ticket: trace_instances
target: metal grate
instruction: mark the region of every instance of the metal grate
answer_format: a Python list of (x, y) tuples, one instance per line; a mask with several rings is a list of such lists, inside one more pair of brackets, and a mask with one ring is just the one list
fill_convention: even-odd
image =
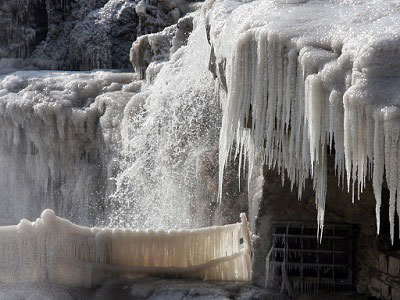
[(325, 224), (323, 238), (320, 244), (317, 238), (317, 228), (315, 223), (299, 222), (278, 222), (273, 224), (273, 229), (272, 233), (273, 241), (273, 245), (267, 258), (267, 282), (269, 287), (282, 287), (289, 283), (291, 290), (304, 293), (316, 290), (347, 290), (353, 288), (353, 255), (355, 231), (354, 225), (342, 224)]

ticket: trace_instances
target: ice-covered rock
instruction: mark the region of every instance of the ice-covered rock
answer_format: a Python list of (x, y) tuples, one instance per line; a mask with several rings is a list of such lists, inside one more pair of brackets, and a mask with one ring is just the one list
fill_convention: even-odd
[(158, 32), (171, 25), (177, 23), (180, 18), (184, 16), (187, 12), (192, 11), (194, 6), (189, 1), (181, 0), (140, 0), (137, 5), (136, 10), (139, 17), (138, 36), (146, 34)]
[(183, 0), (179, 1), (167, 0), (162, 1), (142, 0), (97, 0), (89, 1), (81, 0), (77, 1), (41, 0), (7, 0), (0, 2), (0, 58), (33, 58), (51, 61), (61, 70), (88, 70), (102, 68), (129, 68), (129, 48), (136, 37), (145, 34), (158, 32), (169, 26), (176, 23), (180, 18), (193, 9), (193, 5)]
[(47, 19), (47, 13), (44, 1), (38, 0), (27, 1), (25, 0), (20, 0), (16, 1), (2, 1), (0, 4), (0, 58), (9, 57), (9, 58), (18, 57), (26, 57), (30, 55), (37, 44), (46, 38), (48, 28)]
[(164, 63), (169, 59), (171, 54), (175, 53), (180, 47), (186, 45), (189, 36), (193, 29), (193, 15), (187, 15), (179, 20), (177, 24), (167, 27), (162, 31), (157, 33), (147, 34), (139, 37), (132, 45), (130, 52), (130, 60), (136, 72), (141, 79), (147, 78), (147, 83), (152, 83)]
[(97, 0), (95, 1), (79, 1), (75, 2), (67, 1), (47, 1), (48, 27), (47, 39), (37, 46), (31, 56), (56, 60), (59, 64), (59, 68), (69, 70), (90, 70), (96, 68), (125, 68), (129, 66), (128, 53), (131, 42), (136, 39), (137, 33), (138, 18), (135, 11), (136, 1), (132, 0)]
[(140, 87), (132, 82), (134, 75), (127, 73), (117, 73), (101, 71), (90, 73), (36, 71), (15, 72), (0, 79), (0, 117), (2, 125), (0, 132), (0, 163), (2, 170), (0, 177), (1, 192), (0, 197), (0, 225), (16, 223), (20, 218), (32, 218), (45, 208), (53, 208), (61, 215), (81, 224), (93, 224), (104, 220), (106, 195), (112, 191), (109, 179), (116, 170), (115, 158), (120, 147), (120, 123), (125, 105)]
[(168, 60), (170, 52), (171, 44), (173, 38), (176, 32), (176, 25), (173, 25), (164, 29), (163, 31), (157, 33), (149, 34), (144, 35), (139, 37), (133, 44), (130, 50), (130, 61), (134, 68), (136, 73), (139, 74), (140, 78), (143, 79), (146, 77), (146, 70), (150, 63), (155, 63), (159, 64)]

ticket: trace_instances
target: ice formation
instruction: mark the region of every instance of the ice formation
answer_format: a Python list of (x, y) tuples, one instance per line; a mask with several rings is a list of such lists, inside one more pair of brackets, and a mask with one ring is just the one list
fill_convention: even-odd
[(184, 278), (190, 278), (214, 280), (224, 280), (247, 281), (250, 277), (250, 267), (251, 243), (246, 216), (242, 215), (242, 223), (189, 230), (147, 230), (92, 228), (75, 225), (69, 221), (56, 216), (52, 210), (45, 210), (35, 222), (23, 220), (16, 226), (0, 227), (0, 263), (8, 272), (0, 272), (0, 281), (5, 283), (26, 282), (40, 282), (44, 281), (62, 284), (68, 286), (92, 287), (110, 278), (121, 277), (137, 277), (145, 275), (172, 275)]
[[(380, 225), (381, 189), (385, 179), (390, 192), (390, 229), (393, 242), (395, 213), (400, 214), (399, 138), (400, 30), (400, 3), (388, 1), (327, 0), (323, 2), (315, 0), (253, 0), (207, 0), (199, 13), (193, 13), (167, 29), (190, 9), (183, 1), (111, 0), (107, 1), (81, 1), (73, 8), (68, 1), (62, 1), (54, 7), (49, 4), (38, 8), (48, 15), (47, 34), (28, 60), (3, 59), (10, 56), (27, 57), (38, 31), (24, 28), (34, 17), (29, 10), (23, 11), (26, 18), (0, 30), (1, 47), (0, 74), (0, 165), (7, 171), (0, 174), (1, 224), (12, 224), (22, 216), (31, 218), (47, 206), (80, 224), (92, 224), (100, 220), (113, 227), (162, 228), (199, 226), (207, 222), (210, 214), (208, 200), (216, 188), (208, 181), (207, 191), (199, 191), (198, 179), (209, 175), (205, 165), (219, 137), (220, 186), (219, 197), (227, 198), (223, 185), (224, 170), (232, 157), (238, 158), (241, 172), (248, 171), (249, 186), (253, 181), (250, 208), (251, 222), (256, 218), (262, 185), (260, 165), (265, 164), (276, 169), (298, 189), (299, 199), (307, 179), (313, 179), (320, 235), (323, 229), (327, 183), (328, 152), (334, 153), (339, 182), (358, 198), (367, 180), (371, 180), (375, 191), (378, 234)], [(221, 279), (249, 279), (249, 248), (240, 249), (241, 225), (182, 231), (111, 229), (94, 229), (76, 226), (47, 211), (34, 224), (24, 220), (17, 226), (0, 228), (0, 258), (10, 271), (3, 281), (47, 280), (74, 285), (91, 285), (111, 275), (174, 272), (195, 274), (198, 278)], [(131, 47), (131, 60), (143, 81), (133, 74), (100, 71), (88, 72), (10, 72), (20, 68), (75, 68), (120, 67), (124, 64), (115, 59), (126, 45), (116, 46), (120, 33), (125, 39), (142, 35)], [(16, 8), (24, 7), (25, 1), (1, 2), (0, 11), (12, 19)], [(124, 24), (137, 17), (135, 31), (120, 32), (119, 20)], [(67, 17), (66, 27), (52, 25), (60, 10)], [(137, 248), (134, 256), (126, 255), (130, 247)]]
[(2, 126), (0, 132), (0, 164), (3, 170), (0, 175), (0, 201), (1, 205), (0, 216), (0, 225), (14, 224), (22, 218), (33, 218), (46, 208), (55, 209), (58, 214), (81, 224), (92, 225), (105, 220), (107, 195), (113, 191), (112, 184), (109, 179), (119, 166), (114, 162), (120, 146), (120, 123), (125, 105), (140, 88), (140, 83), (133, 82), (134, 74), (99, 71), (95, 72), (70, 72), (26, 71), (0, 76), (0, 117)]
[[(1, 225), (16, 223), (21, 218), (31, 218), (47, 207), (54, 209), (59, 215), (79, 224), (94, 226), (106, 218), (111, 226), (127, 226), (161, 228), (193, 227), (209, 224), (209, 213), (206, 209), (211, 201), (215, 202), (213, 185), (200, 192), (196, 183), (199, 158), (216, 144), (219, 128), (214, 125), (219, 123), (220, 110), (214, 94), (212, 78), (203, 62), (207, 60), (209, 47), (206, 43), (204, 26), (198, 26), (197, 40), (203, 44), (202, 53), (195, 61), (190, 58), (190, 52), (179, 49), (186, 45), (188, 36), (193, 25), (193, 16), (187, 16), (165, 31), (171, 32), (161, 46), (153, 42), (159, 36), (163, 39), (163, 33), (144, 35), (142, 39), (152, 40), (152, 45), (147, 74), (149, 84), (159, 75), (154, 85), (147, 86), (132, 74), (111, 72), (23, 72), (11, 73), (19, 69), (42, 68), (53, 61), (42, 59), (0, 59), (0, 101), (4, 108), (2, 112), (3, 125), (0, 133), (3, 137), (1, 161), (9, 169), (0, 178), (0, 185), (3, 189), (1, 197)], [(160, 3), (155, 2), (146, 8), (146, 14), (140, 19), (144, 22)], [(176, 2), (173, 6), (188, 10), (187, 4)], [(183, 74), (171, 81), (171, 72)], [(197, 66), (198, 73), (192, 73), (192, 66)], [(170, 55), (174, 55), (170, 63), (165, 61)], [(192, 41), (191, 52), (198, 46)], [(140, 49), (139, 59), (146, 57)], [(160, 19), (168, 10), (160, 12)], [(200, 199), (200, 194), (209, 200)], [(196, 100), (188, 101), (197, 95)], [(118, 190), (113, 194), (115, 185)], [(167, 85), (175, 87), (169, 90)], [(179, 213), (181, 218), (174, 217)]]
[(220, 139), (220, 184), (224, 168), (236, 144), (236, 156), (247, 158), (250, 173), (256, 164), (264, 163), (282, 173), (282, 181), (287, 176), (293, 185), (297, 185), (300, 199), (306, 178), (312, 178), (315, 192), (319, 227), (322, 235), (327, 187), (327, 161), (328, 151), (335, 152), (335, 166), (340, 182), (346, 182), (347, 188), (357, 199), (364, 188), (366, 180), (372, 179), (376, 200), (377, 229), (379, 234), (380, 220), (381, 190), (385, 174), (390, 194), (390, 210), (389, 214), (392, 242), (394, 238), (394, 223), (395, 209), (400, 216), (399, 181), (399, 109), (400, 3), (391, 1), (344, 1), (334, 0), (321, 2), (313, 1), (209, 1), (203, 7), (213, 49), (215, 70), (218, 77), (223, 110), (223, 118)]

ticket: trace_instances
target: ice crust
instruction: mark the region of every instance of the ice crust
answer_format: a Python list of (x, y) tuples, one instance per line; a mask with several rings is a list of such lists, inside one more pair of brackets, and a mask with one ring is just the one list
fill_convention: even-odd
[(390, 192), (390, 209), (389, 214), (391, 237), (393, 242), (395, 209), (400, 216), (399, 186), (399, 111), (400, 3), (396, 1), (259, 1), (211, 1), (204, 3), (203, 11), (208, 22), (209, 34), (215, 57), (223, 111), (223, 118), (220, 139), (220, 196), (224, 168), (231, 155), (247, 159), (249, 172), (258, 164), (263, 163), (278, 170), (282, 175), (282, 181), (287, 175), (293, 186), (298, 185), (298, 194), (300, 199), (307, 178), (312, 178), (315, 192), (319, 226), (321, 235), (323, 229), (327, 183), (327, 151), (335, 152), (335, 167), (340, 183), (353, 193), (353, 200), (358, 199), (365, 186), (366, 181), (372, 179), (376, 201), (377, 230), (379, 234), (380, 222), (381, 192), (384, 175)]
[(146, 230), (94, 228), (78, 226), (65, 219), (57, 217), (52, 210), (46, 209), (34, 223), (23, 219), (18, 225), (0, 227), (0, 263), (8, 272), (0, 272), (0, 281), (4, 283), (31, 282), (50, 282), (75, 287), (93, 287), (108, 279), (119, 277), (138, 277), (146, 275), (172, 275), (184, 278), (215, 280), (225, 280), (246, 281), (251, 278), (250, 264), (251, 243), (246, 218), (242, 214), (242, 222), (229, 225), (195, 229), (165, 230)]

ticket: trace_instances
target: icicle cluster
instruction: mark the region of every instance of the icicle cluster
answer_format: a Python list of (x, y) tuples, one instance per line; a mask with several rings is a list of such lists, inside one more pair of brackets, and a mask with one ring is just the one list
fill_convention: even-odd
[(194, 278), (212, 280), (232, 280), (245, 281), (250, 280), (251, 264), (250, 256), (251, 250), (250, 234), (248, 230), (246, 217), (242, 214), (242, 223), (191, 230), (156, 230), (108, 229), (81, 227), (58, 217), (50, 210), (45, 210), (39, 219), (34, 222), (23, 220), (16, 226), (0, 227), (0, 262), (2, 266), (0, 273), (0, 280), (7, 283), (48, 281), (71, 286), (89, 287), (99, 284), (106, 279), (124, 276), (157, 275), (173, 275), (185, 278)]
[[(370, 1), (366, 4), (341, 1), (329, 1), (323, 4), (306, 1), (298, 5), (271, 1), (255, 1), (250, 4), (231, 4), (227, 1), (214, 2), (208, 1), (210, 11), (206, 12), (220, 74), (225, 74), (226, 84), (220, 75), (220, 86), (226, 85), (226, 92), (222, 91), (223, 118), (220, 139), (220, 197), (222, 193), (223, 171), (228, 160), (233, 156), (232, 149), (236, 147), (235, 157), (248, 162), (249, 175), (256, 164), (265, 164), (271, 168), (276, 168), (284, 180), (287, 175), (293, 187), (297, 185), (300, 199), (307, 178), (311, 178), (316, 195), (317, 216), (321, 237), (323, 228), (327, 187), (327, 151), (335, 151), (335, 168), (341, 183), (346, 182), (348, 190), (359, 199), (368, 179), (372, 179), (376, 200), (377, 229), (379, 234), (380, 220), (381, 192), (384, 174), (390, 191), (390, 210), (389, 214), (392, 242), (394, 238), (394, 223), (395, 209), (400, 216), (400, 203), (398, 199), (400, 184), (399, 145), (399, 84), (400, 80), (399, 63), (400, 54), (399, 25), (400, 4), (384, 4)], [(248, 11), (255, 12), (248, 16)]]

